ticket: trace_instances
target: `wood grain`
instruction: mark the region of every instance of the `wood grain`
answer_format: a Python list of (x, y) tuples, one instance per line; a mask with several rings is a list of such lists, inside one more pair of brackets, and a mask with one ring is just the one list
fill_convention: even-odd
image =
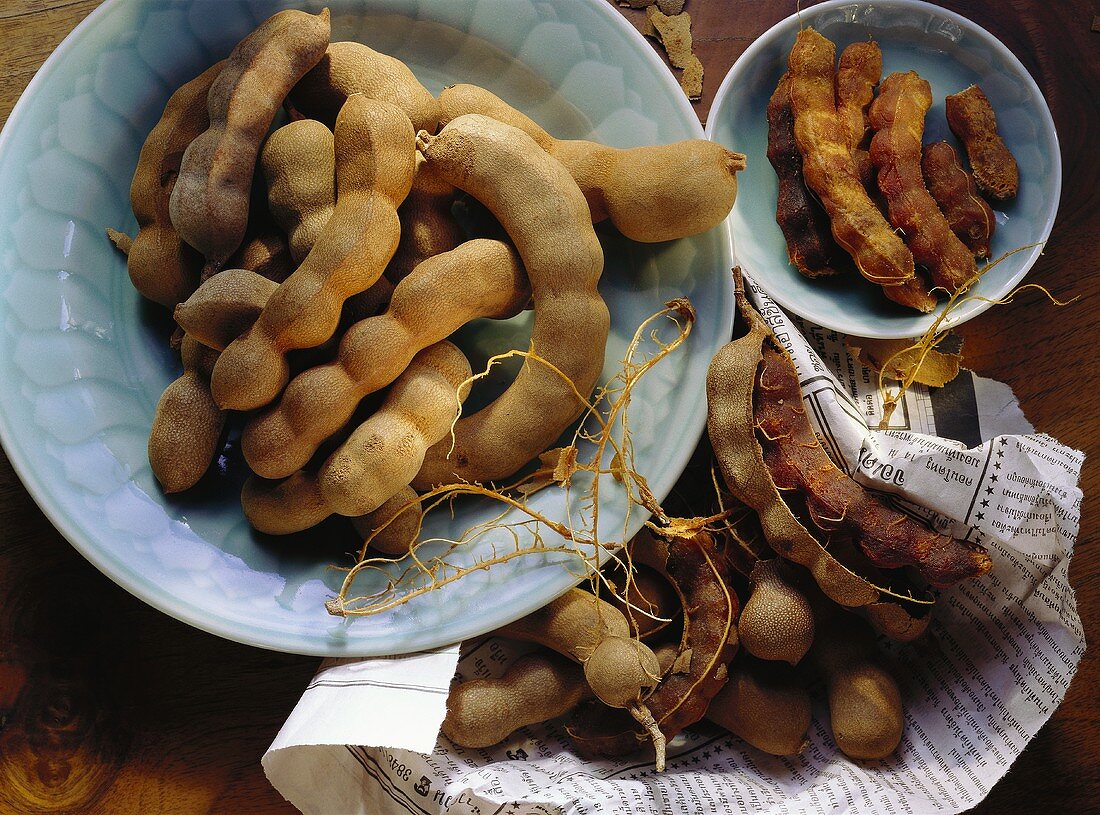
[[(267, 784), (258, 761), (316, 668), (317, 660), (276, 654), (230, 643), (180, 624), (129, 596), (90, 566), (64, 541), (35, 506), (4, 457), (0, 456), (0, 785), (0, 813), (40, 812), (191, 815), (293, 812)], [(941, 4), (986, 26), (1020, 58), (1042, 88), (1058, 126), (1065, 174), (1061, 208), (1052, 238), (1029, 279), (1077, 301), (1059, 310), (1035, 292), (986, 313), (963, 328), (967, 364), (979, 373), (1011, 384), (1031, 422), (1067, 444), (1091, 452), (1100, 436), (1100, 411), (1088, 400), (1100, 391), (1100, 362), (1092, 344), (1098, 332), (1100, 184), (1096, 145), (1100, 143), (1100, 35), (1090, 30), (1097, 9), (1091, 0), (950, 0)], [(1089, 651), (1063, 705), (977, 812), (987, 815), (1025, 811), (1095, 812), (1100, 795), (1100, 659)], [(95, 0), (4, 0), (0, 5), (0, 122), (4, 120), (34, 72), (64, 36), (99, 3)], [(725, 72), (756, 36), (795, 10), (795, 0), (689, 0), (697, 52), (706, 68), (703, 99), (696, 106), (702, 121)], [(1086, 495), (1080, 539), (1070, 574), (1088, 637), (1100, 632), (1100, 523), (1092, 496), (1100, 491), (1100, 464), (1088, 459), (1081, 482)], [(642, 12), (622, 10), (639, 27)]]

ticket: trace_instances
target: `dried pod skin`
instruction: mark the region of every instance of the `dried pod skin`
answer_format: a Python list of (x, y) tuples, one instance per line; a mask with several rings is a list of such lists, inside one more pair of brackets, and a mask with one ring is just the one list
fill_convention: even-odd
[(741, 644), (747, 652), (760, 659), (787, 662), (793, 666), (799, 663), (812, 644), (814, 632), (814, 619), (812, 610), (804, 595), (786, 579), (778, 560), (758, 561), (750, 576), (754, 588), (739, 618), (738, 629)]
[(251, 476), (246, 480), (242, 492), (241, 501), (245, 516), (251, 525), (260, 532), (278, 535), (284, 535), (309, 529), (333, 514), (321, 492), (314, 474), (300, 471), (278, 482)]
[(741, 655), (730, 667), (729, 681), (711, 701), (707, 711), (707, 718), (764, 752), (778, 756), (788, 756), (800, 754), (808, 743), (807, 735), (812, 719), (812, 708), (809, 692), (795, 670), (780, 663), (755, 660)]
[(290, 350), (320, 346), (336, 331), (344, 301), (353, 294), (364, 291), (379, 279), (399, 241), (400, 225), (395, 211), (411, 187), (414, 163), (413, 131), (407, 117), (394, 106), (360, 96), (350, 97), (337, 119), (335, 135), (338, 203), (311, 252), (293, 274), (277, 289), (251, 330), (228, 347), (219, 360), (212, 379), (213, 393), (221, 406), (241, 410), (262, 407), (277, 397), (289, 379), (289, 366), (284, 355)]
[(573, 588), (542, 608), (495, 631), (496, 635), (540, 644), (583, 664), (599, 643), (608, 638), (630, 638), (629, 622), (614, 606), (588, 592)]
[(436, 137), (421, 131), (416, 143), (428, 162), (437, 164), (439, 176), (485, 204), (511, 237), (527, 271), (535, 307), (531, 343), (544, 362), (528, 358), (509, 388), (487, 407), (456, 422), (453, 445), (449, 437), (430, 449), (413, 487), (466, 480), (484, 482), (509, 476), (549, 447), (583, 411), (582, 399), (590, 394), (602, 370), (610, 316), (596, 287), (603, 269), (603, 251), (593, 229), (586, 201), (567, 170), (520, 130), (484, 116), (465, 115), (449, 123)]
[(803, 172), (807, 185), (819, 198), (830, 218), (832, 231), (836, 241), (850, 253), (860, 272), (866, 279), (883, 287), (886, 296), (902, 304), (927, 312), (935, 308), (936, 300), (917, 280), (913, 256), (870, 199), (860, 180), (848, 139), (848, 132), (836, 109), (834, 82), (835, 45), (811, 28), (804, 28), (798, 35), (788, 61), (791, 83), (791, 103), (795, 118), (795, 139), (803, 158)]
[(850, 759), (871, 760), (885, 758), (894, 752), (900, 742), (904, 729), (904, 714), (900, 692), (896, 680), (879, 662), (872, 636), (860, 621), (848, 615), (840, 615), (829, 625), (823, 626), (810, 654), (810, 660), (826, 681), (828, 693), (830, 724), (836, 744)]
[(411, 121), (415, 130), (437, 131), (439, 116), (439, 104), (429, 91), (423, 87), (406, 65), (398, 59), (373, 50), (359, 42), (335, 42), (330, 44), (316, 66), (300, 80), (290, 93), (291, 105), (304, 115), (331, 125), (349, 96), (357, 94), (387, 102), (401, 109)]
[[(704, 717), (708, 704), (727, 681), (727, 666), (736, 652), (738, 640), (735, 621), (739, 608), (737, 597), (728, 586), (728, 569), (708, 534), (700, 533), (689, 539), (659, 540), (636, 536), (632, 553), (633, 558), (657, 568), (664, 568), (680, 596), (685, 615), (684, 632), (679, 651), (680, 657), (686, 664), (685, 671), (666, 671), (655, 691), (643, 700), (666, 739), (670, 739), (683, 729)], [(635, 752), (649, 739), (647, 734), (619, 716), (607, 715), (609, 709), (594, 706), (582, 709), (569, 731), (580, 750), (590, 755), (621, 756)]]
[(550, 720), (563, 715), (592, 694), (580, 666), (553, 652), (543, 651), (526, 655), (515, 661), (501, 678), (469, 680), (453, 687), (447, 701), (447, 714), (441, 730), (454, 744), (471, 748), (484, 748), (499, 743), (521, 727)]
[(846, 264), (847, 255), (836, 243), (831, 234), (828, 216), (807, 190), (802, 172), (802, 158), (794, 139), (794, 119), (790, 104), (789, 76), (784, 73), (766, 108), (769, 127), (767, 156), (777, 176), (778, 188), (776, 219), (787, 245), (789, 260), (802, 275), (812, 278), (836, 275)]
[(922, 173), (930, 193), (943, 213), (951, 229), (976, 257), (983, 258), (990, 256), (990, 244), (996, 225), (995, 215), (989, 205), (980, 195), (973, 177), (963, 168), (953, 147), (945, 141), (924, 146), (922, 154)]
[(198, 284), (203, 261), (201, 255), (183, 241), (171, 222), (169, 201), (179, 173), (181, 160), (188, 145), (209, 127), (206, 98), (224, 65), (224, 61), (212, 66), (199, 76), (179, 88), (170, 98), (160, 119), (143, 144), (130, 189), (131, 205), (140, 230), (128, 252), (127, 268), (133, 285), (145, 297), (170, 308), (188, 297)]
[(326, 500), (337, 514), (357, 516), (374, 511), (407, 486), (419, 470), (426, 450), (448, 434), (464, 393), (459, 393), (460, 385), (471, 376), (471, 368), (464, 354), (450, 342), (442, 341), (419, 352), (406, 370), (393, 384), (379, 410), (356, 429), (346, 441), (327, 459), (318, 472), (319, 485)]
[(216, 353), (185, 334), (181, 346), (184, 373), (166, 388), (157, 405), (148, 442), (148, 457), (154, 474), (166, 493), (180, 492), (194, 486), (210, 466), (217, 453), (226, 415), (216, 406), (210, 393), (209, 376)]
[(304, 466), (323, 441), (340, 429), (352, 414), (361, 399), (393, 382), (421, 349), (445, 338), (475, 317), (507, 318), (520, 312), (530, 298), (530, 288), (519, 257), (511, 247), (499, 241), (480, 239), (466, 242), (454, 250), (423, 262), (412, 274), (396, 286), (386, 313), (357, 322), (345, 332), (335, 361), (304, 372), (291, 381), (278, 404), (254, 417), (245, 428), (241, 445), (248, 463), (256, 472), (268, 478), (283, 477)]
[(333, 132), (316, 120), (304, 119), (284, 125), (269, 136), (261, 151), (260, 163), (268, 189), (268, 203), (273, 218), (286, 234), (294, 264), (300, 264), (309, 253), (332, 213), (335, 205), (335, 150)]
[(275, 290), (278, 284), (250, 271), (242, 269), (227, 269), (213, 276), (200, 286), (190, 297), (175, 308), (174, 317), (178, 325), (190, 336), (209, 348), (221, 350), (251, 327)]
[(247, 226), (251, 185), (258, 151), (274, 117), (293, 85), (322, 58), (329, 39), (329, 14), (327, 8), (316, 16), (293, 10), (281, 11), (269, 18), (235, 47), (208, 93), (209, 128), (190, 143), (182, 159), (180, 174), (170, 199), (171, 221), (185, 241), (204, 255), (207, 269), (217, 271), (242, 242)]
[[(743, 289), (739, 284), (736, 296), (739, 313), (748, 327), (748, 333), (721, 348), (712, 361), (707, 378), (708, 434), (725, 483), (734, 496), (757, 513), (764, 536), (777, 554), (807, 568), (822, 591), (834, 602), (847, 607), (862, 607), (885, 600), (883, 591), (836, 559), (798, 520), (784, 501), (767, 468), (756, 432), (754, 405), (757, 372), (762, 362), (764, 347), (775, 342), (770, 329), (748, 301)], [(898, 606), (905, 621), (910, 616)], [(903, 620), (891, 619), (897, 625)]]
[(423, 513), (422, 506), (415, 491), (410, 487), (405, 487), (372, 512), (352, 519), (353, 524), (360, 535), (365, 539), (371, 535), (370, 547), (386, 555), (400, 556), (407, 554), (418, 539)]
[(907, 245), (916, 260), (928, 269), (935, 284), (953, 293), (975, 277), (977, 270), (973, 255), (954, 233), (925, 185), (921, 168), (922, 141), (925, 116), (932, 103), (930, 84), (913, 71), (893, 74), (885, 79), (869, 113), (871, 125), (876, 131), (871, 143), (870, 155), (877, 172), (878, 188), (887, 201), (891, 225), (903, 231)]
[(584, 675), (591, 689), (602, 702), (614, 708), (625, 708), (640, 701), (645, 693), (655, 687), (661, 678), (660, 664), (654, 652), (640, 641), (627, 637), (607, 637), (598, 644), (584, 664)]
[(624, 236), (640, 242), (667, 241), (704, 232), (722, 222), (733, 207), (737, 190), (736, 173), (745, 167), (745, 156), (706, 140), (691, 140), (660, 146), (618, 149), (583, 140), (556, 140), (536, 123), (490, 92), (474, 85), (458, 84), (445, 89), (439, 96), (443, 126), (465, 114), (481, 114), (522, 130), (541, 147), (563, 163), (581, 189), (588, 204), (593, 222), (609, 219)]
[(973, 85), (959, 93), (947, 96), (945, 102), (946, 114), (949, 127), (965, 148), (977, 186), (987, 195), (996, 200), (1001, 201), (1014, 197), (1018, 189), (1019, 173), (1016, 160), (998, 134), (995, 114), (987, 98), (978, 86)]

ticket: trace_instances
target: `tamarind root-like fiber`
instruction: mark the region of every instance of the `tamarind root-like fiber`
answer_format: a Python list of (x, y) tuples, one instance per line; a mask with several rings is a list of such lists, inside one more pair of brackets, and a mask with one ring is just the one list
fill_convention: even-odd
[(944, 215), (951, 229), (977, 258), (990, 257), (990, 243), (996, 226), (995, 213), (979, 193), (974, 179), (963, 167), (954, 148), (944, 140), (923, 147), (921, 166), (924, 179), (930, 193)]
[(1019, 173), (1017, 162), (998, 133), (995, 114), (988, 99), (978, 86), (972, 85), (960, 93), (947, 96), (945, 100), (946, 115), (950, 129), (962, 143), (966, 151), (976, 183), (983, 192), (996, 200), (1001, 201), (1014, 197), (1018, 191)]
[(887, 201), (890, 223), (904, 233), (906, 242), (916, 261), (928, 269), (935, 284), (953, 293), (973, 278), (977, 271), (973, 255), (954, 233), (925, 185), (921, 167), (922, 141), (925, 116), (932, 103), (930, 84), (913, 71), (892, 74), (883, 81), (879, 94), (870, 107), (870, 123), (876, 131), (871, 143), (870, 155), (877, 172), (878, 188)]
[(928, 313), (936, 306), (936, 299), (923, 288), (917, 278), (913, 256), (873, 203), (860, 180), (845, 126), (837, 112), (835, 100), (835, 45), (811, 28), (800, 31), (788, 60), (791, 83), (791, 103), (795, 118), (795, 139), (803, 159), (803, 173), (808, 187), (818, 196), (830, 218), (832, 232), (837, 242), (849, 252), (861, 274), (871, 282), (881, 285), (887, 298)]
[(811, 518), (822, 530), (848, 532), (871, 562), (882, 568), (913, 566), (932, 586), (943, 587), (990, 571), (992, 561), (981, 546), (939, 534), (887, 505), (837, 468), (822, 448), (807, 418), (793, 363), (783, 353), (766, 344), (757, 380), (756, 423), (764, 460), (776, 486), (782, 491), (789, 490), (804, 498)]
[[(657, 561), (650, 565), (663, 566), (681, 598), (684, 612), (684, 628), (680, 654), (690, 653), (685, 671), (666, 673), (654, 691), (643, 700), (667, 740), (704, 717), (710, 701), (726, 683), (728, 664), (736, 652), (738, 641), (735, 623), (739, 610), (738, 598), (730, 587), (728, 566), (708, 533), (701, 532), (692, 537), (656, 542)], [(584, 708), (568, 730), (580, 749), (592, 755), (621, 756), (635, 752), (650, 738), (646, 732), (636, 727), (623, 727), (627, 719), (602, 707), (593, 705)]]
[(828, 216), (810, 194), (806, 187), (802, 172), (802, 157), (798, 150), (794, 136), (794, 118), (790, 103), (790, 88), (789, 75), (783, 74), (767, 106), (768, 132), (768, 159), (776, 173), (778, 181), (776, 219), (787, 245), (789, 260), (802, 275), (812, 278), (836, 275), (847, 260), (847, 255), (836, 243), (831, 234)]

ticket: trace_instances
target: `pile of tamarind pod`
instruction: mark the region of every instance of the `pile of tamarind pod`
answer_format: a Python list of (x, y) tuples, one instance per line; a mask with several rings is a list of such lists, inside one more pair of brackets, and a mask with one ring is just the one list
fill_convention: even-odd
[(853, 43), (843, 50), (837, 67), (834, 44), (809, 26), (800, 31), (788, 58), (788, 72), (782, 76), (768, 105), (768, 157), (780, 181), (776, 217), (785, 239), (791, 264), (809, 278), (848, 274), (853, 267), (892, 300), (927, 313), (937, 306), (936, 290), (954, 294), (978, 278), (977, 258), (988, 258), (996, 220), (983, 196), (998, 202), (1015, 196), (1018, 185), (1018, 164), (998, 134), (993, 107), (977, 85), (946, 98), (947, 121), (967, 156), (972, 172), (967, 171), (948, 142), (922, 145), (926, 115), (933, 102), (930, 84), (914, 71), (896, 72), (882, 79), (883, 56), (874, 41)]
[[(260, 531), (283, 535), (309, 528), (332, 514), (352, 518), (361, 534), (398, 517), (374, 543), (388, 555), (407, 553), (419, 527), (418, 491), (459, 481), (488, 482), (506, 478), (543, 452), (578, 418), (602, 368), (610, 315), (597, 289), (605, 259), (592, 224), (605, 220), (634, 241), (666, 241), (697, 234), (720, 224), (733, 205), (744, 156), (703, 140), (625, 150), (556, 138), (487, 90), (459, 84), (434, 97), (402, 62), (356, 42), (332, 42), (328, 9), (318, 14), (280, 10), (241, 41), (227, 57), (175, 91), (141, 151), (130, 194), (140, 230), (131, 245), (121, 236), (131, 279), (141, 294), (174, 312), (185, 370), (158, 403), (149, 443), (152, 471), (168, 493), (192, 488), (222, 451), (229, 428), (240, 428), (242, 453), (253, 473), (241, 494), (246, 518)], [(534, 308), (532, 342), (542, 360), (528, 359), (507, 390), (488, 406), (454, 421), (473, 371), (449, 336), (471, 320), (510, 318), (526, 308)], [(492, 216), (494, 237), (467, 234), (451, 212), (459, 196), (471, 196)]]

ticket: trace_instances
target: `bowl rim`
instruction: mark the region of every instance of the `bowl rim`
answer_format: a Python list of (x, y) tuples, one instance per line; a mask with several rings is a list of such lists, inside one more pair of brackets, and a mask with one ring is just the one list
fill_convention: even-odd
[[(809, 18), (834, 9), (855, 6), (872, 6), (914, 10), (939, 16), (983, 40), (1021, 79), (1038, 102), (1037, 109), (1042, 127), (1053, 143), (1054, 151), (1051, 157), (1052, 205), (1042, 226), (1041, 238), (1030, 247), (1016, 251), (1024, 255), (1020, 267), (999, 289), (987, 295), (961, 303), (936, 325), (939, 331), (954, 328), (981, 314), (1014, 289), (1030, 270), (1045, 248), (1058, 213), (1062, 188), (1062, 165), (1060, 145), (1055, 124), (1044, 94), (1026, 67), (1002, 41), (977, 23), (957, 13), (924, 0), (826, 0), (783, 18), (754, 40), (734, 63), (720, 84), (711, 106), (704, 131), (708, 139), (714, 140), (718, 121), (728, 98), (736, 91), (736, 86), (756, 58), (777, 39), (787, 35), (791, 28), (800, 28)], [(911, 330), (883, 328), (855, 333), (840, 319), (804, 314), (797, 300), (790, 297), (782, 287), (766, 286), (752, 268), (747, 270), (781, 307), (822, 327), (845, 334), (873, 339), (907, 339), (916, 336)], [(939, 319), (945, 304), (942, 300), (934, 311), (917, 319), (928, 329)], [(734, 258), (740, 264), (731, 214), (727, 221), (730, 225), (729, 237)]]
[[(231, 641), (275, 651), (309, 656), (354, 657), (364, 652), (331, 643), (326, 634), (276, 631), (253, 625), (245, 630), (228, 618), (156, 590), (152, 583), (138, 581), (92, 542), (81, 525), (63, 511), (47, 482), (38, 477), (31, 457), (17, 440), (18, 434), (9, 417), (0, 410), (0, 445), (33, 502), (71, 546), (110, 580), (150, 606), (193, 627)], [(10, 112), (0, 132), (0, 156), (6, 149), (38, 90), (48, 82), (57, 67), (103, 18), (131, 0), (106, 0), (70, 31), (40, 66)], [(666, 65), (646, 39), (619, 11), (602, 0), (584, 0), (629, 41), (654, 70), (656, 81), (672, 98), (672, 107), (678, 111), (691, 137), (704, 139), (704, 131), (696, 112)], [(490, 607), (497, 613), (483, 616), (481, 624), (460, 626), (457, 642), (474, 637), (530, 613), (576, 585), (578, 579), (562, 567), (560, 579), (554, 582), (556, 595), (543, 598), (532, 592), (526, 605), (514, 604), (503, 614), (500, 606)], [(671, 464), (668, 484), (654, 483), (653, 494), (663, 501), (685, 469), (705, 428), (706, 410), (687, 417), (684, 436), (694, 442), (665, 451), (664, 455)], [(411, 653), (450, 645), (433, 637), (431, 631), (420, 631), (400, 653)], [(713, 228), (719, 231), (716, 245), (726, 260), (733, 260), (728, 222), (724, 220)], [(722, 325), (715, 329), (728, 340), (735, 317), (732, 306), (721, 315)], [(730, 274), (717, 271), (716, 284), (728, 290), (728, 300), (732, 304), (733, 281)], [(649, 514), (640, 505), (630, 512), (639, 526)], [(272, 0), (273, 11), (292, 6)]]

